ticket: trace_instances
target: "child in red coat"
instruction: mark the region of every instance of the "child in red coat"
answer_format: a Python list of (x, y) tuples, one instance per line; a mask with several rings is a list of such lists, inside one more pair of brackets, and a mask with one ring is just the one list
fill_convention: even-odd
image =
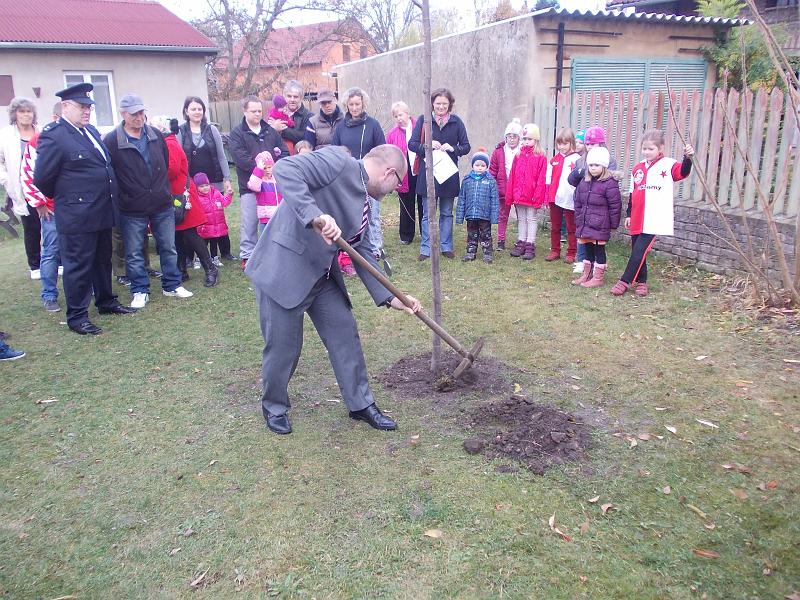
[(514, 159), (506, 190), (506, 202), (515, 206), (518, 219), (518, 240), (510, 255), (532, 261), (535, 256), (535, 245), (540, 209), (546, 208), (547, 200), (545, 192), (546, 184), (547, 160), (540, 144), (540, 131), (537, 125), (529, 123), (523, 127), (520, 153)]

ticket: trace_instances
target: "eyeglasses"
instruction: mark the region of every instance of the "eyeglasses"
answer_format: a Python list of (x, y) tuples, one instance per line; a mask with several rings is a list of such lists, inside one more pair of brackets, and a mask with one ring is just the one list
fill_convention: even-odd
[(402, 180), (396, 170), (392, 170), (393, 173), (397, 179), (398, 183), (398, 187), (400, 185), (402, 185)]

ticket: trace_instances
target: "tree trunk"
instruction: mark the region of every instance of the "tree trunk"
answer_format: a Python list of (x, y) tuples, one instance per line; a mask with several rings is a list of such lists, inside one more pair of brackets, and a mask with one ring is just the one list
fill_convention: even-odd
[[(431, 104), (430, 97), (432, 82), (432, 50), (430, 12), (429, 0), (421, 0), (424, 46), (423, 73), (423, 103), (424, 111), (425, 163), (427, 182), (427, 207), (430, 248), (430, 253), (432, 285), (433, 319), (440, 325), (442, 320), (440, 270), (438, 206), (435, 190), (433, 170), (432, 145), (432, 120), (430, 108)], [(431, 371), (439, 372), (441, 360), (441, 339), (434, 333), (432, 341)]]

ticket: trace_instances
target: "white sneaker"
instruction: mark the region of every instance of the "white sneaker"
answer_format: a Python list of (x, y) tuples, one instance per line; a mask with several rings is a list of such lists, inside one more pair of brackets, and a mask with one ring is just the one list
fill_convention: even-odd
[(201, 267), (201, 263), (199, 259), (194, 259), (193, 264), (193, 268), (196, 269), (200, 269)]
[(64, 272), (63, 266), (59, 266), (58, 269), (58, 275), (63, 275), (63, 270)]
[(582, 273), (583, 271), (583, 261), (577, 261), (577, 259), (573, 265), (573, 273)]
[(216, 267), (222, 267), (223, 265), (219, 257), (218, 256), (214, 256), (216, 257), (213, 257), (212, 262)]
[(34, 270), (30, 270), (30, 276), (31, 280), (40, 280), (41, 278), (41, 274), (39, 269), (32, 269)]
[(170, 291), (163, 290), (164, 296), (172, 297), (187, 298), (192, 297), (193, 293), (187, 290), (184, 287), (180, 286), (175, 289), (176, 290)]
[(130, 307), (133, 309), (143, 309), (149, 300), (149, 293), (137, 292), (132, 295), (133, 296)]

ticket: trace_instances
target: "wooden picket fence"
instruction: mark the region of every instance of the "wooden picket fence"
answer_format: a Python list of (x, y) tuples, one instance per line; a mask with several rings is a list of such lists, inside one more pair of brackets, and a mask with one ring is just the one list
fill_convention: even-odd
[[(800, 124), (787, 95), (777, 89), (743, 93), (733, 90), (679, 91), (667, 96), (666, 92), (561, 92), (549, 99), (539, 98), (534, 105), (535, 118), (542, 126), (542, 136), (549, 156), (554, 152), (554, 137), (560, 128), (568, 126), (576, 130), (598, 125), (605, 128), (609, 149), (626, 176), (621, 186), (627, 191), (632, 168), (640, 159), (640, 142), (645, 129), (664, 128), (667, 142), (665, 154), (678, 158), (682, 155), (682, 146), (669, 110), (671, 105), (682, 134), (696, 149), (697, 159), (707, 175), (708, 183), (720, 205), (733, 208), (758, 209), (758, 187), (770, 202), (774, 216), (786, 218), (797, 217), (800, 205)], [(675, 189), (678, 197), (700, 203), (708, 201), (697, 178), (693, 176)], [(748, 175), (745, 168), (746, 159), (759, 171), (758, 182)], [(741, 144), (738, 148), (730, 131), (735, 131)]]

